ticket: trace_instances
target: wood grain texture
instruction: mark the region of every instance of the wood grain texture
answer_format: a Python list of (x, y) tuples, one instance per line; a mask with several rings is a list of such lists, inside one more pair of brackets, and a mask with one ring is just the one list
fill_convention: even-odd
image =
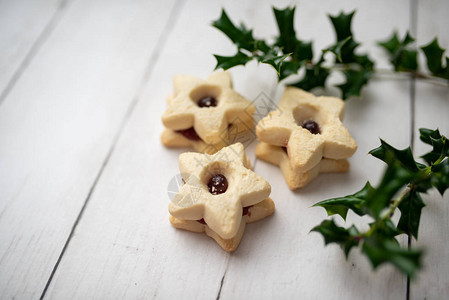
[(53, 0), (25, 1), (0, 1), (0, 100), (0, 104), (5, 98), (32, 58), (40, 48), (41, 45), (48, 36), (59, 20), (60, 15), (64, 12), (65, 1)]
[[(417, 279), (411, 283), (411, 299), (445, 299), (449, 297), (449, 278), (448, 274), (449, 266), (449, 194), (447, 190), (443, 197), (435, 190), (422, 197), (426, 205), (422, 211), (418, 241), (413, 241), (412, 246), (426, 249), (423, 260), (424, 268)], [(449, 137), (449, 121), (448, 117), (449, 105), (448, 87), (422, 81), (417, 81), (416, 86), (415, 142), (414, 152), (417, 157), (431, 150), (431, 148), (420, 141), (418, 129), (422, 127), (434, 129), (439, 128), (442, 134)], [(447, 17), (449, 10), (449, 1), (419, 1), (417, 20), (417, 39), (418, 45), (428, 44), (434, 37), (438, 35), (440, 45), (444, 48), (449, 48), (449, 38), (447, 31), (449, 24)], [(445, 56), (449, 55), (447, 50)]]
[(78, 1), (70, 6), (52, 33), (35, 56), (0, 108), (0, 292), (3, 298), (36, 298), (40, 296), (64, 246), (74, 224), (111, 148), (144, 77), (153, 52), (158, 49), (157, 42), (166, 23), (174, 1), (162, 3), (147, 3), (140, 1), (109, 1), (107, 6), (103, 1)]

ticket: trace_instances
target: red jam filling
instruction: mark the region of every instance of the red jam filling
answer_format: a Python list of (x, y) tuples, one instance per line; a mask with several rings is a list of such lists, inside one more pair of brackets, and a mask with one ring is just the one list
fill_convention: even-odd
[(196, 141), (200, 141), (201, 139), (198, 135), (193, 127), (190, 128), (182, 130), (178, 130), (174, 132), (181, 134), (185, 137), (190, 140)]
[[(242, 214), (242, 216), (249, 215), (247, 216), (251, 216), (251, 212), (248, 210), (253, 206), (246, 206), (248, 207), (243, 207)], [(201, 219), (196, 221), (204, 225), (207, 225), (204, 219), (204, 218)]]

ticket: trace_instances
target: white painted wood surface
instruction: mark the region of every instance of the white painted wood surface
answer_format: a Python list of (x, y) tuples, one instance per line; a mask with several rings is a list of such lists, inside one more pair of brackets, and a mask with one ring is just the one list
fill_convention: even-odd
[[(0, 41), (5, 44), (0, 51), (0, 94), (9, 89), (0, 105), (0, 297), (24, 299), (41, 297), (58, 299), (113, 298), (192, 298), (207, 299), (262, 298), (399, 299), (407, 297), (406, 278), (388, 265), (373, 273), (367, 260), (354, 250), (347, 261), (336, 246), (325, 247), (319, 234), (307, 232), (325, 218), (325, 210), (309, 207), (320, 200), (354, 192), (367, 180), (376, 183), (383, 170), (382, 164), (365, 153), (378, 145), (378, 136), (401, 148), (409, 145), (414, 127), (416, 140), (418, 127), (438, 127), (449, 135), (447, 87), (438, 87), (428, 83), (417, 83), (415, 100), (409, 80), (393, 80), (376, 77), (364, 91), (362, 98), (347, 101), (345, 124), (359, 144), (349, 173), (322, 175), (307, 187), (295, 193), (289, 191), (278, 168), (255, 160), (251, 144), (248, 151), (257, 172), (272, 184), (272, 197), (278, 206), (274, 217), (248, 226), (240, 247), (232, 254), (225, 253), (207, 236), (173, 229), (169, 223), (167, 185), (177, 172), (177, 157), (183, 150), (168, 150), (161, 146), (159, 139), (162, 128), (160, 117), (165, 108), (165, 98), (171, 91), (173, 74), (190, 74), (205, 78), (212, 70), (215, 62), (210, 53), (226, 55), (235, 51), (230, 42), (210, 24), (224, 6), (235, 21), (244, 20), (255, 27), (255, 36), (268, 36), (276, 33), (270, 3), (258, 1), (107, 1), (69, 0), (62, 5), (53, 0), (31, 8), (20, 1), (0, 4), (1, 24), (10, 24), (15, 16), (33, 16), (31, 32), (25, 30), (28, 23), (0, 28)], [(297, 7), (296, 28), (301, 37), (314, 40), (316, 50), (332, 43), (333, 33), (325, 14), (358, 8), (354, 21), (355, 34), (381, 66), (387, 66), (385, 57), (372, 41), (386, 38), (395, 27), (403, 34), (409, 26), (416, 27), (420, 44), (428, 42), (430, 36), (437, 34), (443, 46), (449, 47), (444, 1), (433, 1), (428, 4), (405, 1), (329, 1), (301, 1)], [(449, 296), (449, 270), (448, 199), (432, 193), (424, 210), (418, 246), (427, 247), (426, 268), (410, 288), (411, 299), (441, 299)], [(278, 101), (283, 89), (276, 85), (276, 76), (268, 66), (250, 65), (232, 70), (235, 89), (251, 100), (257, 99), (262, 92), (274, 101)], [(292, 1), (276, 1), (274, 6), (283, 7)], [(415, 8), (418, 13), (417, 21), (409, 17)], [(17, 49), (15, 59), (8, 59), (12, 49)], [(417, 154), (425, 151), (415, 143)], [(411, 115), (413, 102), (417, 112)]]

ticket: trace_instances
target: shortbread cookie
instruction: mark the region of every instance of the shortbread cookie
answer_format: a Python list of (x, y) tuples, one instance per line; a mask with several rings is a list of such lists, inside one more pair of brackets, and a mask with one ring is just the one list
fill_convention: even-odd
[(242, 144), (237, 143), (222, 149), (215, 154), (211, 155), (190, 152), (181, 154), (179, 158), (179, 169), (185, 183), (169, 205), (169, 209), (173, 226), (184, 229), (197, 232), (203, 232), (212, 237), (227, 251), (233, 251), (238, 245), (246, 223), (258, 220), (273, 213), (274, 205), (269, 197), (271, 190), (270, 184), (252, 171), (249, 161), (246, 155)]
[(200, 233), (204, 232), (211, 237), (226, 251), (234, 251), (238, 246), (243, 235), (246, 224), (258, 221), (274, 213), (274, 203), (269, 197), (261, 202), (249, 207), (244, 207), (242, 214), (243, 214), (239, 229), (236, 235), (230, 239), (224, 239), (215, 232), (209, 228), (209, 226), (205, 223), (204, 219), (194, 221), (190, 220), (180, 220), (170, 215), (170, 223), (176, 228)]
[(299, 173), (304, 173), (312, 169), (320, 162), (323, 157), (337, 160), (348, 158), (353, 155), (357, 148), (357, 144), (343, 125), (341, 121), (344, 110), (344, 102), (340, 99), (332, 97), (317, 97), (300, 89), (293, 87), (286, 87), (279, 104), (279, 109), (270, 113), (257, 124), (256, 132), (260, 141), (273, 145), (287, 148), (292, 167)]
[(323, 159), (311, 169), (303, 173), (297, 172), (292, 166), (286, 148), (270, 145), (261, 141), (257, 146), (255, 152), (257, 157), (265, 161), (280, 167), (288, 186), (292, 190), (294, 190), (305, 186), (318, 176), (319, 173), (328, 173), (347, 172), (349, 169), (349, 162), (345, 159), (336, 160), (330, 159)]
[(229, 144), (241, 141), (250, 140), (254, 139), (254, 133), (251, 126), (253, 121), (251, 119), (251, 124), (243, 123), (239, 120), (235, 120), (235, 122), (229, 125), (227, 130), (222, 134), (222, 138), (217, 144), (207, 144), (197, 135), (193, 128), (185, 130), (175, 131), (167, 128), (162, 132), (161, 141), (164, 146), (172, 148), (181, 148), (190, 147), (194, 149), (195, 151), (208, 154), (213, 154)]
[[(254, 104), (233, 90), (230, 74), (229, 72), (216, 72), (204, 80), (194, 77), (185, 75), (174, 77), (174, 93), (167, 98), (168, 107), (162, 117), (162, 121), (165, 127), (177, 133), (184, 135), (185, 138), (195, 141), (200, 140), (208, 146), (218, 146), (227, 145), (233, 142), (232, 137), (229, 133), (229, 129), (238, 127), (239, 131), (252, 130), (254, 127), (253, 114), (255, 110)], [(177, 147), (177, 145), (187, 143), (174, 143), (171, 139), (161, 138), (163, 144), (169, 147)], [(198, 149), (193, 142), (191, 146)]]

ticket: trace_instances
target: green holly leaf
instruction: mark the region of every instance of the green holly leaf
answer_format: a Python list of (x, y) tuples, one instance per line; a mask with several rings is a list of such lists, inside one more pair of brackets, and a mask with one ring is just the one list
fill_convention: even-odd
[(255, 41), (252, 34), (252, 30), (248, 30), (242, 23), (239, 27), (235, 26), (226, 13), (223, 8), (220, 18), (212, 22), (212, 26), (213, 26), (221, 31), (230, 38), (233, 43), (239, 48), (245, 49), (251, 52), (255, 51)]
[(418, 231), (422, 209), (425, 205), (420, 195), (417, 191), (412, 189), (405, 197), (398, 207), (401, 212), (401, 216), (398, 224), (398, 228), (404, 232), (415, 237), (417, 240), (418, 236)]
[(275, 69), (279, 76), (280, 74), (281, 66), (284, 60), (292, 54), (290, 53), (287, 54), (264, 59), (262, 62), (263, 63), (271, 65)]
[(418, 67), (417, 58), (417, 51), (411, 48), (410, 44), (415, 41), (408, 32), (401, 42), (398, 37), (396, 31), (391, 38), (383, 42), (379, 42), (378, 44), (385, 49), (388, 53), (390, 57), (390, 61), (393, 65), (396, 71), (416, 71)]
[(344, 46), (344, 45), (348, 43), (352, 38), (351, 36), (347, 37), (347, 38), (337, 42), (337, 43), (323, 50), (322, 50), (324, 55), (327, 52), (331, 52), (335, 54), (337, 60), (341, 63), (343, 63), (342, 54), (342, 49)]
[[(436, 38), (427, 45), (422, 47), (421, 48), (425, 55), (426, 56), (427, 66), (431, 73), (437, 76), (442, 78), (449, 79), (449, 67), (448, 63), (444, 69), (442, 63), (443, 55), (446, 49), (441, 48), (438, 42), (438, 38)], [(445, 61), (448, 61), (449, 59), (447, 56)]]
[(372, 264), (373, 268), (376, 268), (380, 265), (386, 263), (390, 263), (409, 276), (414, 277), (421, 266), (421, 262), (422, 250), (412, 250), (401, 248), (400, 246), (394, 238), (390, 239), (386, 239), (383, 237), (374, 235), (364, 239), (364, 242), (362, 248), (362, 252), (366, 254)]
[(449, 188), (449, 159), (447, 158), (440, 163), (431, 167), (431, 171), (432, 171), (430, 179), (431, 184), (437, 189), (442, 196), (443, 196), (445, 191)]
[(394, 156), (390, 152), (387, 155), (387, 162), (388, 166), (378, 187), (373, 190), (368, 196), (365, 203), (368, 211), (371, 216), (377, 220), (381, 218), (381, 213), (384, 208), (388, 207), (391, 202), (391, 199), (406, 185), (411, 182), (414, 177), (415, 173), (404, 167), (398, 162), (394, 160)]
[(431, 165), (449, 155), (449, 143), (446, 137), (441, 135), (438, 129), (437, 130), (433, 130), (422, 128), (420, 130), (420, 138), (423, 142), (433, 146), (433, 150), (421, 156), (429, 165)]
[(232, 56), (224, 56), (214, 55), (217, 61), (217, 63), (215, 67), (215, 70), (222, 68), (224, 70), (226, 70), (238, 65), (247, 65), (245, 64), (252, 60), (252, 57), (250, 57), (243, 53), (239, 51), (238, 51), (236, 55)]
[[(415, 161), (410, 147), (402, 150), (397, 149), (393, 147), (381, 139), (381, 145), (377, 148), (373, 149), (368, 153), (383, 161), (388, 163), (386, 159), (393, 159), (399, 162), (406, 168), (411, 171), (415, 172), (426, 167), (423, 165)], [(390, 157), (387, 156), (390, 155)]]
[(385, 49), (390, 55), (394, 55), (394, 54), (397, 50), (400, 47), (401, 43), (399, 39), (397, 31), (394, 31), (391, 37), (388, 39), (384, 41), (379, 41), (378, 44), (379, 45)]
[(370, 70), (363, 69), (358, 71), (352, 70), (342, 71), (346, 78), (346, 82), (337, 86), (342, 92), (342, 98), (345, 100), (353, 96), (360, 96), (361, 90), (367, 83), (373, 74), (374, 73)]
[(355, 226), (351, 226), (350, 228), (346, 229), (335, 224), (334, 220), (324, 220), (321, 224), (313, 228), (311, 231), (319, 232), (324, 238), (325, 244), (335, 243), (341, 246), (344, 252), (346, 257), (348, 257), (350, 250), (354, 247), (358, 245), (360, 241), (359, 236), (359, 232)]
[(337, 36), (337, 41), (341, 41), (347, 39), (347, 38), (352, 36), (351, 26), (353, 15), (354, 17), (355, 11), (353, 11), (347, 14), (342, 11), (341, 11), (339, 15), (337, 16), (328, 15), (333, 25), (335, 32)]
[(421, 128), (419, 129), (420, 135), (420, 140), (425, 143), (431, 145), (432, 145), (431, 138), (436, 139), (442, 138), (441, 137), (441, 135), (438, 129), (434, 130), (425, 128)]
[(368, 70), (373, 70), (374, 68), (374, 62), (366, 55), (355, 55), (355, 61), (359, 64), (364, 68)]
[(273, 11), (275, 16), (279, 32), (279, 35), (276, 44), (283, 48), (283, 53), (288, 53), (295, 52), (296, 48), (297, 41), (294, 26), (294, 19), (295, 7), (287, 7), (282, 10), (277, 9), (273, 6)]
[(363, 188), (359, 191), (353, 194), (342, 197), (334, 198), (325, 200), (315, 204), (313, 207), (317, 207), (319, 206), (324, 208), (329, 216), (337, 214), (341, 216), (345, 221), (347, 214), (348, 210), (350, 209), (360, 216), (365, 215), (364, 207), (366, 199), (369, 194), (373, 192), (373, 188), (368, 181)]
[(280, 66), (279, 78), (277, 79), (280, 81), (286, 78), (291, 75), (296, 74), (297, 74), (299, 70), (304, 64), (304, 62), (302, 61), (283, 61), (281, 65)]
[(330, 73), (327, 69), (323, 68), (318, 65), (314, 67), (310, 68), (306, 68), (304, 78), (299, 81), (295, 83), (289, 85), (294, 86), (300, 88), (304, 90), (309, 91), (316, 87), (323, 87), (325, 86), (325, 82)]
[(292, 58), (293, 59), (300, 62), (311, 61), (313, 58), (313, 52), (312, 43), (310, 42), (305, 42), (297, 40), (296, 47), (293, 53)]

